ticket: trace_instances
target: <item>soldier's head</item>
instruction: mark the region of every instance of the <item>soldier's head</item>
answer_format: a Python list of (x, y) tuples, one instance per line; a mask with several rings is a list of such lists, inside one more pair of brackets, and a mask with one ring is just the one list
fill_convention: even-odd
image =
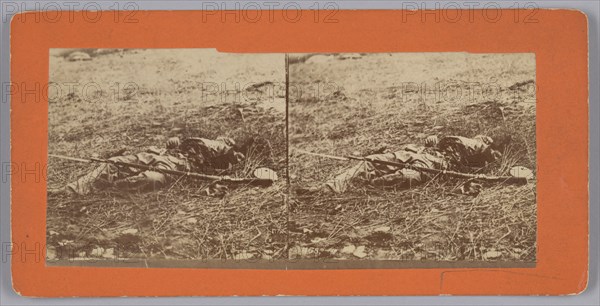
[(228, 137), (219, 137), (215, 140), (221, 141), (229, 146), (233, 146), (232, 147), (236, 145), (235, 141), (232, 138)]
[(501, 159), (502, 155), (502, 153), (494, 148), (494, 141), (491, 137), (483, 135), (478, 135), (473, 138), (477, 140), (478, 140), (487, 146), (482, 153), (482, 156), (486, 163), (491, 163)]
[(491, 137), (483, 135), (478, 135), (473, 138), (481, 141), (487, 145), (492, 145), (493, 143), (493, 139)]
[(495, 161), (501, 159), (502, 157), (502, 153), (499, 151), (492, 149), (490, 150), (493, 152), (491, 152), (493, 160)]
[(242, 153), (238, 152), (234, 152), (234, 158), (236, 163), (240, 163), (245, 160), (245, 155)]

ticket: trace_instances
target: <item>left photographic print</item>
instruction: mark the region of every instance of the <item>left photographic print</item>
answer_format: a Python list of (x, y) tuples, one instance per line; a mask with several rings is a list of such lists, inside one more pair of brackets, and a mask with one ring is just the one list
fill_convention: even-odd
[(47, 220), (46, 263), (52, 265), (77, 265), (130, 262), (136, 265), (158, 266), (179, 260), (207, 260), (207, 265), (213, 262), (286, 259), (287, 213), (284, 198), (286, 189), (285, 82), (285, 54), (246, 54), (224, 53), (211, 49), (51, 49), (49, 63)]

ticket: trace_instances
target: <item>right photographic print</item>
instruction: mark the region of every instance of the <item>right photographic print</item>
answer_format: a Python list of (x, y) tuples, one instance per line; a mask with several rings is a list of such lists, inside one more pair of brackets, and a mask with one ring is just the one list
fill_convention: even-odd
[(288, 242), (290, 259), (323, 259), (342, 260), (351, 268), (354, 261), (366, 263), (388, 261), (450, 263), (459, 267), (476, 264), (507, 266), (534, 266), (536, 261), (537, 204), (536, 199), (536, 62), (534, 53), (481, 54), (477, 53), (319, 53), (319, 54), (288, 54), (288, 86), (289, 196)]

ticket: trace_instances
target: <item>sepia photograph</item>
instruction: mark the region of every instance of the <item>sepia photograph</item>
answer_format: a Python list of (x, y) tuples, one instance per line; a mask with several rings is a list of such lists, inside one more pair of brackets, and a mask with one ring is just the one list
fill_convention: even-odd
[(214, 262), (243, 263), (246, 268), (329, 268), (328, 261), (339, 261), (338, 268), (410, 267), (410, 263), (453, 263), (457, 268), (472, 263), (499, 263), (505, 266), (535, 266), (537, 224), (535, 110), (535, 54), (405, 53), (237, 54), (208, 49), (52, 49), (50, 56), (48, 155), (47, 262), (54, 265), (126, 262), (152, 267), (187, 261), (191, 266), (218, 267)]
[(287, 211), (284, 200), (286, 188), (285, 81), (285, 54), (244, 54), (224, 53), (211, 49), (51, 49), (49, 73), (47, 219), (47, 264), (115, 262), (119, 260), (147, 264), (152, 260), (226, 260), (261, 259), (270, 260), (287, 257)]
[(519, 265), (536, 264), (536, 137), (535, 55), (527, 53), (495, 54), (452, 53), (342, 53), (338, 54), (289, 54), (289, 164), (290, 194), (289, 213), (289, 259), (332, 259), (346, 261), (384, 261), (455, 262), (457, 267), (474, 262), (493, 262)]
[(589, 296), (594, 286), (594, 205), (594, 150), (594, 96), (590, 36), (592, 17), (584, 8), (546, 9), (542, 6), (461, 7), (449, 6), (359, 8), (327, 3), (301, 3), (296, 7), (212, 5), (178, 10), (164, 9), (153, 7), (68, 10), (14, 10), (6, 16), (10, 43), (4, 47), (2, 120), (3, 125), (2, 170), (3, 262), (8, 298), (131, 297), (190, 297), (195, 300), (283, 297), (318, 298), (338, 303), (345, 297), (394, 298), (401, 303), (443, 297), (479, 296), (479, 300), (533, 296)]

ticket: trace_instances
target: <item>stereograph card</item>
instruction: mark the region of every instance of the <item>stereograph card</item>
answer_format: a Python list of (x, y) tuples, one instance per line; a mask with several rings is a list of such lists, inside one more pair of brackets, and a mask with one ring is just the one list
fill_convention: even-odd
[[(12, 175), (12, 240), (24, 256), (12, 256), (14, 289), (22, 295), (44, 297), (91, 296), (258, 295), (554, 295), (580, 293), (587, 284), (588, 167), (587, 118), (588, 101), (587, 20), (581, 12), (565, 10), (501, 10), (505, 17), (490, 23), (484, 11), (469, 11), (471, 17), (454, 21), (416, 18), (417, 11), (332, 11), (326, 17), (336, 22), (316, 22), (314, 13), (290, 22), (288, 15), (271, 11), (271, 20), (220, 19), (217, 11), (145, 11), (135, 15), (135, 23), (116, 22), (125, 12), (102, 15), (92, 24), (79, 14), (52, 22), (34, 18), (36, 12), (18, 14), (12, 19), (11, 48), (11, 136), (12, 163), (37, 165), (42, 180), (30, 180), (31, 174)], [(528, 18), (528, 22), (515, 22), (515, 11)], [(40, 95), (30, 94), (29, 88), (39, 88)]]

